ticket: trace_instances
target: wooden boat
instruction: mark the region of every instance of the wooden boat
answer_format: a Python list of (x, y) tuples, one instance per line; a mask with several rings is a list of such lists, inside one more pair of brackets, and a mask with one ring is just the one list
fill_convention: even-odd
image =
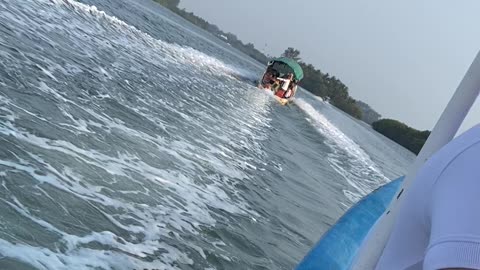
[(294, 59), (283, 57), (272, 59), (268, 64), (266, 70), (260, 80), (258, 87), (261, 89), (269, 90), (273, 92), (277, 100), (283, 105), (289, 104), (296, 92), (298, 83), (303, 79), (303, 71), (300, 65)]

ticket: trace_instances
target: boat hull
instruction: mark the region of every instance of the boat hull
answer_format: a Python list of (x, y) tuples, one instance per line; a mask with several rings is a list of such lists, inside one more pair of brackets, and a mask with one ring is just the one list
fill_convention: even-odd
[[(274, 95), (274, 98), (282, 105), (287, 105), (290, 101), (290, 99), (282, 98), (278, 96)], [(265, 88), (262, 84), (258, 84), (257, 86), (260, 90), (261, 89), (268, 91), (273, 91), (270, 88), (266, 87)]]
[(279, 96), (275, 96), (275, 99), (282, 105), (287, 105), (290, 101), (288, 99), (277, 97)]
[(361, 200), (343, 215), (322, 237), (294, 270), (336, 269), (341, 270), (345, 270), (350, 269), (363, 243), (371, 229), (390, 203), (401, 185), (403, 176), (385, 185), (374, 191)]

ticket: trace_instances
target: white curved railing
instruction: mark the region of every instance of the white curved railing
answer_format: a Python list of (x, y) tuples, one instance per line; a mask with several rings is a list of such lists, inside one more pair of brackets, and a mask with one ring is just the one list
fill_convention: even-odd
[[(410, 186), (416, 175), (427, 159), (442, 147), (454, 138), (467, 114), (478, 96), (480, 89), (480, 53), (478, 53), (456, 91), (435, 126), (427, 141), (407, 174), (399, 193)], [(386, 211), (372, 228), (359, 251), (352, 269), (357, 270), (365, 270), (374, 269), (390, 236), (394, 222), (398, 213), (398, 207), (403, 197), (397, 198), (398, 193)]]

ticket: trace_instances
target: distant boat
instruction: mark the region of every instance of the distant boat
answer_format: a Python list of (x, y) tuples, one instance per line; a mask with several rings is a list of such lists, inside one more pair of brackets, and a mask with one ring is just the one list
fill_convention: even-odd
[(284, 57), (272, 59), (268, 64), (266, 70), (260, 80), (258, 86), (260, 89), (271, 90), (274, 94), (277, 100), (283, 105), (285, 105), (289, 103), (296, 94), (298, 83), (302, 80), (304, 75), (301, 67), (294, 59)]

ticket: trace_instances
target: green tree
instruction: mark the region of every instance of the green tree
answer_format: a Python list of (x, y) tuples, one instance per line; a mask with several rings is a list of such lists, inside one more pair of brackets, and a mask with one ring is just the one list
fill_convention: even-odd
[(431, 132), (427, 130), (423, 131), (420, 131), (410, 127), (407, 125), (399, 121), (391, 119), (382, 119), (375, 122), (371, 125), (376, 131), (380, 133), (401, 145), (416, 154), (418, 154), (421, 149), (428, 138)]
[(180, 0), (154, 0), (157, 2), (166, 7), (171, 9), (174, 8), (178, 8), (178, 7)]
[(358, 101), (357, 99), (356, 104), (362, 112), (362, 121), (363, 121), (371, 125), (374, 122), (378, 121), (381, 117), (381, 115), (370, 107), (369, 105), (361, 101)]
[(299, 57), (300, 53), (300, 51), (291, 47), (288, 47), (282, 54), (283, 57), (287, 57), (295, 60), (298, 61), (302, 58)]

